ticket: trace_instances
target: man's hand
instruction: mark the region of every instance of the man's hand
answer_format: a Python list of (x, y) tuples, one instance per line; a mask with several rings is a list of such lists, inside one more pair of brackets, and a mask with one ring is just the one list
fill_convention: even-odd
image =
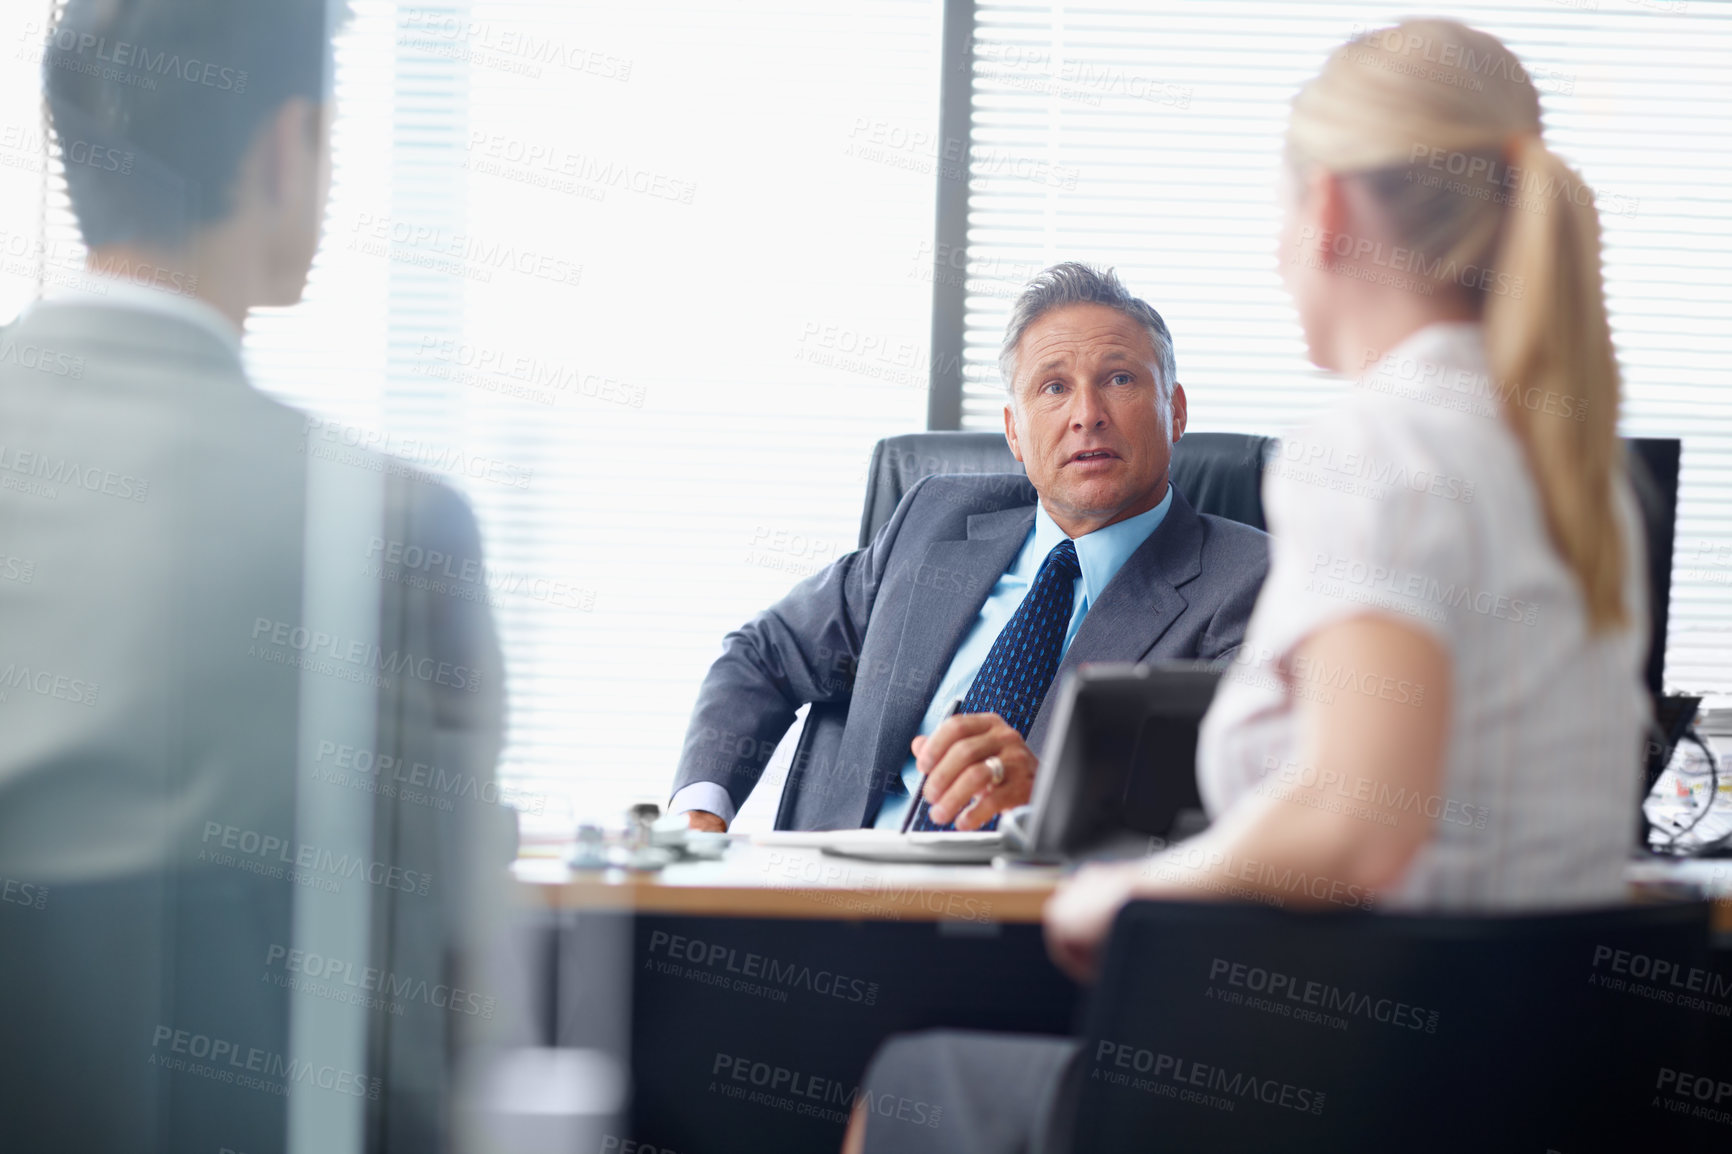
[(1087, 867), (1062, 884), (1046, 904), (1043, 917), (1048, 951), (1055, 964), (1080, 982), (1092, 982), (1097, 975), (1101, 955), (1119, 909), (1136, 895), (1146, 861), (1119, 864)]
[[(942, 825), (955, 818), (957, 830), (977, 830), (1001, 812), (1030, 802), (1038, 760), (1019, 733), (995, 713), (956, 715), (945, 720), (929, 738), (916, 736), (911, 744), (918, 768), (926, 775), (923, 794), (930, 804), (930, 818)], [(1001, 759), (1005, 768), (1004, 783), (993, 787), (986, 758), (995, 755)]]
[(708, 832), (725, 833), (728, 829), (727, 824), (720, 816), (706, 811), (696, 810), (690, 810), (685, 813), (688, 824), (688, 828)]

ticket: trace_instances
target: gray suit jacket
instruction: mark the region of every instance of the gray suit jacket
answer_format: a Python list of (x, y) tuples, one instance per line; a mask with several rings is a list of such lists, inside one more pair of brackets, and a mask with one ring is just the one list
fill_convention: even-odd
[[(388, 971), (407, 981), (394, 1010), (370, 1007), (367, 1097), (373, 1148), (439, 1149), (445, 1097), (444, 1056), (457, 1015), (418, 992), (461, 984), (453, 967), (475, 854), (501, 834), (492, 777), (503, 734), (503, 664), (488, 605), (390, 558), (407, 548), (480, 561), (478, 526), (463, 499), (435, 479), (319, 434), (323, 427), (252, 389), (234, 352), (192, 321), (137, 310), (70, 302), (38, 305), (0, 334), (0, 879), (41, 902), (0, 901), (0, 986), (23, 994), (0, 1053), (0, 1118), (43, 1149), (282, 1149), (282, 1096), (174, 1068), (178, 1030), (260, 1053), (265, 1066), (287, 1051), (291, 996), (289, 985), (311, 980), (289, 963), (297, 892), (359, 885), (370, 897), (373, 945), (347, 972)], [(375, 615), (371, 638), (311, 642), (306, 573), (326, 573), (323, 603), (350, 602)], [(295, 819), (303, 797), (352, 820), (370, 844), (361, 863), (309, 842)], [(321, 505), (383, 510), (369, 531), (333, 541), (308, 514), (313, 458), (326, 481)], [(342, 714), (371, 717), (372, 747), (349, 750), (307, 704), (307, 685)], [(102, 1109), (89, 1108), (90, 1087), (101, 1087)]]
[[(872, 821), (890, 783), (898, 781), (914, 735), (945, 671), (994, 586), (1021, 548), (1034, 521), (1037, 494), (1022, 476), (935, 475), (914, 485), (873, 543), (798, 584), (785, 598), (730, 636), (702, 685), (686, 737), (674, 791), (699, 780), (716, 782), (738, 806), (743, 803), (802, 703), (848, 701), (847, 724), (835, 749), (790, 770), (782, 812), (793, 829), (857, 828)], [(1196, 513), (1176, 488), (1167, 517), (1123, 567), (1091, 608), (1063, 661), (1053, 685), (1081, 663), (1218, 658), (1238, 646), (1269, 563), (1266, 535), (1239, 523)], [(1027, 738), (1039, 752), (1057, 699), (1050, 690)]]

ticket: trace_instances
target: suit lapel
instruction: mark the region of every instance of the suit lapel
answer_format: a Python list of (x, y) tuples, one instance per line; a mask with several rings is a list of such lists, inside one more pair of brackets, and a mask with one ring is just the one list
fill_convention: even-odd
[(1081, 663), (1137, 662), (1145, 658), (1188, 605), (1178, 588), (1201, 573), (1202, 526), (1198, 516), (1175, 487), (1172, 504), (1159, 527), (1133, 553), (1088, 612), (1059, 669), (1029, 733), (1029, 747), (1040, 756), (1047, 727), (1065, 677)]
[(969, 516), (966, 539), (932, 541), (909, 577), (909, 604), (873, 746), (874, 782), (868, 802), (868, 813), (909, 755), (909, 746), (947, 668), (996, 584), (1024, 544), (1035, 517), (1033, 505)]

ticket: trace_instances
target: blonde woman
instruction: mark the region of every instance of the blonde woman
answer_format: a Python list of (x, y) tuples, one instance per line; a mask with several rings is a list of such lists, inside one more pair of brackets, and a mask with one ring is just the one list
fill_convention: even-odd
[[(1522, 65), (1496, 38), (1453, 22), (1415, 19), (1344, 44), (1295, 98), (1287, 139), (1281, 267), (1314, 363), (1352, 382), (1320, 419), (1286, 439), (1264, 478), (1274, 560), (1240, 652), (1202, 728), (1198, 779), (1215, 824), (1203, 836), (1145, 862), (1083, 870), (1048, 903), (1045, 927), (1055, 961), (1081, 979), (1092, 976), (1116, 911), (1131, 898), (1242, 898), (1284, 904), (1472, 911), (1556, 908), (1619, 901), (1637, 801), (1647, 607), (1637, 515), (1616, 439), (1619, 385), (1602, 290), (1598, 223), (1591, 192), (1543, 140), (1538, 96)], [(982, 1150), (1051, 1149), (1066, 1131), (1071, 1042), (939, 1033), (890, 1041), (867, 1074), (865, 1102), (908, 1095), (944, 1108), (942, 1139), (876, 1112), (859, 1111), (847, 1148)]]

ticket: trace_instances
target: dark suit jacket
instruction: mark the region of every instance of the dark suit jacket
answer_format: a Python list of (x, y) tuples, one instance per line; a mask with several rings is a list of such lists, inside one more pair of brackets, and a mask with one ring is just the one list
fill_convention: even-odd
[[(781, 601), (730, 636), (702, 685), (685, 741), (674, 791), (699, 780), (716, 782), (742, 805), (802, 703), (849, 701), (848, 720), (837, 747), (790, 771), (784, 808), (791, 829), (857, 828), (872, 820), (890, 783), (897, 781), (932, 695), (992, 589), (1023, 545), (1035, 517), (1036, 491), (1023, 476), (935, 475), (912, 487), (873, 543), (801, 582)], [(1195, 512), (1176, 487), (1168, 514), (1092, 605), (1053, 682), (1081, 663), (1218, 658), (1238, 646), (1268, 566), (1267, 536), (1253, 528)], [(1057, 697), (1050, 690), (1027, 738), (1032, 749), (1040, 751)]]
[[(37, 305), (0, 336), (0, 679), (0, 876), (40, 902), (0, 901), (0, 987), (14, 992), (0, 1055), (0, 1118), (21, 1147), (64, 1150), (283, 1149), (283, 1096), (232, 1082), (233, 1067), (202, 1073), (189, 1047), (226, 1043), (281, 1077), (293, 997), (367, 1016), (372, 1048), (364, 1070), (373, 1149), (441, 1149), (450, 1034), (465, 1018), (419, 992), (463, 984), (454, 966), (474, 862), (466, 841), (500, 833), (491, 782), (503, 732), (502, 658), (483, 589), (463, 589), (413, 560), (437, 552), (460, 568), (481, 555), (476, 522), (461, 496), (429, 476), (346, 444), (250, 386), (233, 351), (195, 322), (93, 303)], [(408, 993), (370, 992), (399, 1013), (287, 988), (311, 977), (287, 964), (296, 937), (295, 907), (334, 888), (367, 895), (375, 940), (339, 972), (390, 971)], [(312, 838), (296, 822), (308, 801), (361, 829), (365, 865)], [(331, 627), (306, 612), (317, 571), (321, 604), (363, 627), (357, 636), (312, 649), (296, 644), (296, 630)], [(318, 509), (355, 513), (339, 537)]]

